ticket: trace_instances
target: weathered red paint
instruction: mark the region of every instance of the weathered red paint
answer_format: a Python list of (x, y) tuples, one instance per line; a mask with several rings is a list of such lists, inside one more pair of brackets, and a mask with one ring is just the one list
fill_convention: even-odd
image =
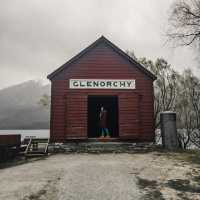
[[(52, 83), (51, 88), (51, 120), (50, 133), (51, 141), (62, 142), (68, 139), (87, 139), (87, 99), (88, 95), (113, 95), (118, 96), (119, 122), (119, 138), (124, 139), (132, 139), (138, 141), (154, 141), (153, 98), (153, 82), (156, 77), (137, 63), (129, 60), (127, 55), (103, 37), (102, 37), (96, 41), (96, 42), (60, 68), (48, 76)], [(74, 79), (82, 78), (89, 79), (136, 79), (136, 90), (115, 90), (109, 89), (105, 90), (101, 89), (69, 89), (69, 79)]]
[(5, 146), (9, 147), (9, 146), (13, 147), (11, 146), (20, 146), (21, 142), (21, 135), (18, 134), (14, 135), (16, 134), (8, 135), (4, 134), (6, 135), (0, 135), (0, 147)]

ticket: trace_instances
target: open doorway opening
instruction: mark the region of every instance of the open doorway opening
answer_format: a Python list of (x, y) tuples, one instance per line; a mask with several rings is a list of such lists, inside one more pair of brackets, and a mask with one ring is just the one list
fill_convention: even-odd
[(118, 97), (116, 96), (88, 96), (88, 137), (91, 138), (95, 138), (100, 137), (101, 133), (100, 126), (99, 127), (100, 116), (99, 118), (101, 107), (103, 106), (107, 111), (107, 125), (110, 135), (110, 136), (115, 138), (118, 137)]

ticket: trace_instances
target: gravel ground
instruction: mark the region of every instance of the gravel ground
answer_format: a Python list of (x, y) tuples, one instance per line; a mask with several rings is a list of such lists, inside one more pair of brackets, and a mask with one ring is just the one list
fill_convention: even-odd
[(188, 163), (177, 160), (163, 154), (155, 153), (127, 154), (61, 154), (50, 156), (48, 158), (11, 167), (0, 170), (0, 200), (41, 200), (45, 199), (54, 200), (125, 200), (160, 199), (200, 199), (200, 188), (199, 183), (196, 179), (200, 176), (199, 166), (192, 165)]

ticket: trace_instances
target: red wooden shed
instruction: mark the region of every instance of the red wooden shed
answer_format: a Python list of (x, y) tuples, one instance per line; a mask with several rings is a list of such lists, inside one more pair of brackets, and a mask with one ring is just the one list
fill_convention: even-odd
[(107, 110), (107, 124), (111, 137), (115, 138), (139, 141), (154, 141), (154, 122), (153, 118), (154, 112), (154, 97), (153, 82), (156, 78), (154, 75), (103, 36), (82, 51), (48, 76), (51, 81), (51, 112), (50, 135), (51, 141), (58, 142), (64, 142), (73, 139), (78, 139), (97, 138), (100, 136), (99, 117), (100, 110), (102, 106)]

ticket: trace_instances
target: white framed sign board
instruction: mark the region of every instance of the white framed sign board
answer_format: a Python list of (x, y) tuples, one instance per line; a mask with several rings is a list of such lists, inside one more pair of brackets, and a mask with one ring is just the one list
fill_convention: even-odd
[(69, 82), (69, 88), (72, 89), (134, 89), (136, 88), (135, 79), (70, 79)]

